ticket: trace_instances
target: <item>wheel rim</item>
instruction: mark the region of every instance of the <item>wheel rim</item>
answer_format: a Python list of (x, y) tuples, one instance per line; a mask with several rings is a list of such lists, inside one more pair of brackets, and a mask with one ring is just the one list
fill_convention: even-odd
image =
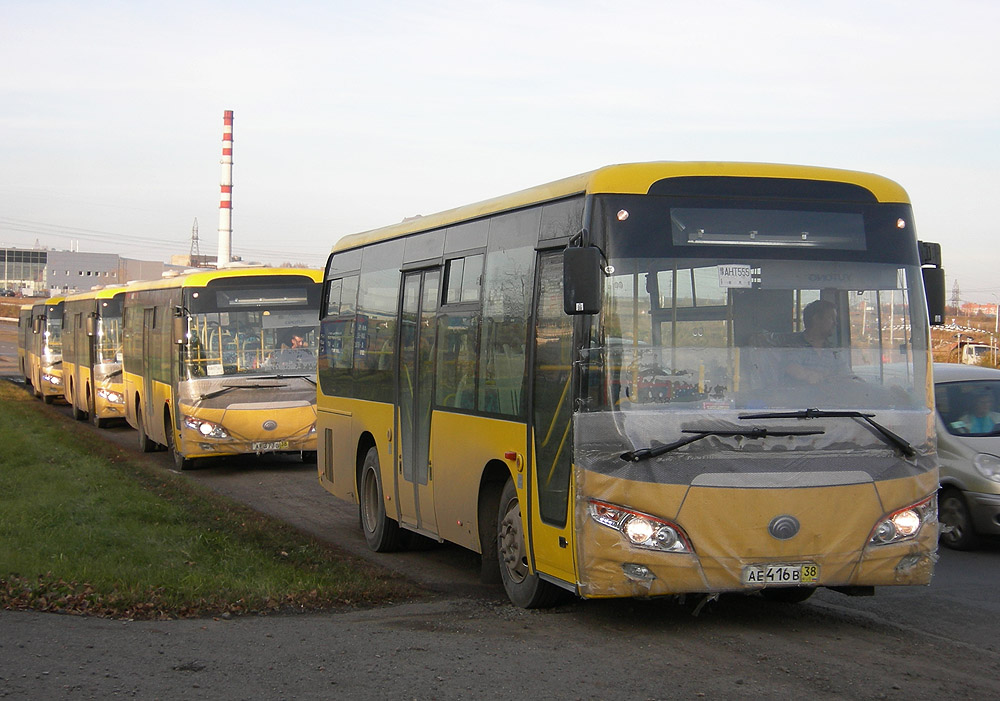
[(527, 561), (521, 524), (521, 514), (518, 500), (514, 499), (505, 506), (504, 516), (500, 524), (499, 540), (498, 547), (500, 559), (510, 579), (516, 583), (523, 582), (528, 573)]
[(377, 480), (372, 469), (369, 468), (365, 473), (363, 483), (362, 493), (364, 526), (368, 532), (373, 533), (377, 526), (380, 504), (379, 493)]
[(945, 497), (940, 506), (940, 519), (943, 524), (948, 527), (947, 531), (943, 532), (942, 537), (946, 542), (953, 543), (961, 542), (966, 537), (969, 527), (968, 519), (964, 505), (957, 496)]

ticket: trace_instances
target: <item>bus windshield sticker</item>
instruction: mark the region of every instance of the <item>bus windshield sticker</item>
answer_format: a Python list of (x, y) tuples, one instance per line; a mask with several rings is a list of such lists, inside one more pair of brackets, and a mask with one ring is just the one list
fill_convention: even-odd
[(734, 264), (730, 265), (717, 265), (719, 288), (752, 288), (752, 266), (748, 265)]

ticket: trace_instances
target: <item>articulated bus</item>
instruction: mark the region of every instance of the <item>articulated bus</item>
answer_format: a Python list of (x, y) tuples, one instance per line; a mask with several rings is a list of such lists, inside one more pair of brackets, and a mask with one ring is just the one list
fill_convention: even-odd
[(122, 313), (125, 290), (124, 286), (113, 286), (67, 296), (64, 302), (63, 351), (63, 376), (66, 400), (71, 406), (74, 419), (83, 420), (89, 417), (96, 426), (102, 428), (117, 419), (125, 419), (124, 386), (122, 374), (122, 336), (121, 331)]
[(139, 446), (146, 453), (164, 447), (172, 451), (177, 469), (189, 469), (197, 458), (231, 455), (285, 452), (298, 453), (307, 461), (315, 456), (316, 346), (321, 271), (301, 269), (233, 268), (201, 271), (156, 281), (132, 283), (126, 289), (123, 314), (123, 364), (126, 420), (139, 433)]
[(27, 379), (33, 390), (36, 397), (42, 398), (45, 403), (52, 403), (55, 399), (63, 396), (62, 344), (63, 302), (64, 298), (60, 296), (36, 302), (31, 306), (30, 333), (26, 334), (25, 362), (28, 372)]
[(871, 594), (876, 586), (928, 584), (938, 537), (935, 496), (937, 487), (928, 309), (936, 322), (943, 318), (944, 286), (937, 244), (917, 244), (908, 196), (897, 184), (874, 175), (818, 168), (734, 163), (649, 163), (612, 166), (500, 198), (343, 238), (334, 246), (325, 272), (318, 393), (318, 478), (325, 490), (358, 504), (364, 535), (375, 552), (405, 547), (411, 531), (481, 552), (484, 576), (501, 581), (513, 603), (527, 607), (550, 605), (568, 591), (585, 598), (760, 592), (769, 599), (795, 603), (822, 586), (853, 595)]

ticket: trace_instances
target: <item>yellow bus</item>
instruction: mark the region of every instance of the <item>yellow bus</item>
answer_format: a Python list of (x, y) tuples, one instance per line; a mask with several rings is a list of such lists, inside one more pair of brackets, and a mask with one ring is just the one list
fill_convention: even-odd
[(565, 590), (585, 598), (760, 592), (771, 600), (799, 602), (821, 586), (860, 596), (881, 585), (928, 584), (937, 544), (935, 449), (927, 288), (935, 322), (943, 320), (944, 285), (937, 244), (917, 244), (908, 196), (896, 183), (874, 175), (821, 168), (758, 164), (661, 162), (612, 166), (492, 200), (342, 238), (333, 248), (325, 273), (318, 394), (318, 480), (329, 493), (358, 504), (367, 545), (378, 552), (403, 547), (410, 531), (481, 552), (484, 576), (499, 578), (512, 602), (529, 608), (555, 603)]
[(55, 399), (63, 396), (62, 365), (62, 340), (63, 302), (64, 298), (60, 296), (36, 302), (31, 307), (30, 327), (32, 332), (26, 337), (25, 361), (28, 371), (28, 380), (33, 389), (35, 396), (42, 398), (45, 403), (52, 403)]
[(321, 272), (307, 269), (234, 268), (194, 272), (173, 278), (129, 284), (126, 291), (123, 314), (123, 359), (126, 420), (138, 431), (140, 448), (148, 453), (162, 446), (172, 451), (177, 469), (189, 469), (195, 459), (216, 456), (283, 452), (298, 453), (307, 461), (315, 456), (316, 341)]
[(66, 401), (70, 404), (74, 418), (83, 420), (89, 417), (96, 426), (102, 428), (117, 419), (125, 419), (121, 324), (125, 286), (113, 286), (67, 296), (64, 303), (63, 354), (63, 373)]

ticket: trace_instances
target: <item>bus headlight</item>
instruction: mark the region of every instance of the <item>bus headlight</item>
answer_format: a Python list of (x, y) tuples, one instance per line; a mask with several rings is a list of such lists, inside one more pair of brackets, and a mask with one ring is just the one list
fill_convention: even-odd
[(51, 374), (47, 373), (42, 373), (42, 380), (47, 382), (52, 385), (57, 386), (62, 386), (62, 380), (61, 376)]
[(116, 392), (101, 388), (96, 391), (97, 396), (110, 403), (117, 404), (124, 404), (124, 398), (121, 393)]
[(877, 524), (873, 530), (869, 541), (869, 545), (882, 545), (896, 543), (914, 538), (919, 532), (924, 523), (936, 518), (936, 496), (931, 496), (917, 503), (894, 512), (886, 517)]
[(184, 425), (188, 428), (198, 431), (203, 437), (220, 438), (228, 438), (230, 437), (225, 428), (218, 424), (192, 416), (184, 416)]
[(620, 533), (630, 545), (641, 548), (674, 553), (693, 553), (689, 540), (680, 527), (669, 521), (647, 514), (591, 498), (589, 502), (589, 513), (593, 520)]
[(1000, 482), (1000, 458), (990, 454), (978, 454), (973, 461), (974, 465), (978, 472), (988, 479), (995, 481)]

